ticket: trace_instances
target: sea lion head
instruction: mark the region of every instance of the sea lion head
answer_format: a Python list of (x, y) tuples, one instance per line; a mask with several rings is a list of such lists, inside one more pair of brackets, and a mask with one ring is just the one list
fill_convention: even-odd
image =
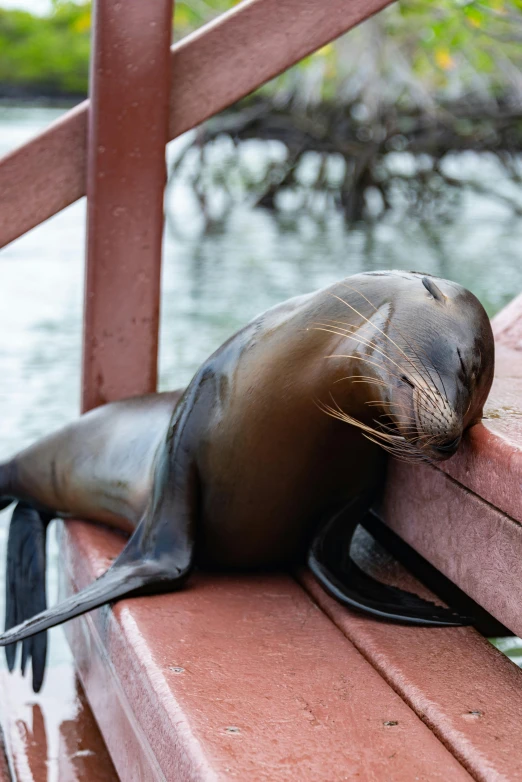
[(346, 308), (345, 317), (349, 316), (350, 325), (336, 324), (337, 333), (353, 343), (349, 356), (352, 381), (366, 386), (364, 405), (372, 411), (370, 421), (365, 413), (350, 414), (358, 405), (329, 406), (328, 412), (362, 429), (364, 434), (398, 457), (410, 461), (444, 461), (455, 453), (467, 428), (480, 421), (484, 404), (492, 384), (494, 367), (494, 340), (488, 316), (478, 299), (468, 290), (453, 282), (414, 272), (387, 272), (358, 275), (342, 282), (334, 293)]

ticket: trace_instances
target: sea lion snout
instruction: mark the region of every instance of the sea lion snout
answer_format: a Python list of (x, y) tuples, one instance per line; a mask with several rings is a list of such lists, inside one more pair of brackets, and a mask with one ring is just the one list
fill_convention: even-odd
[(462, 419), (445, 393), (440, 393), (435, 385), (417, 385), (413, 392), (413, 404), (415, 420), (418, 436), (417, 441), (419, 445), (429, 458), (439, 461), (449, 458), (455, 453), (461, 440), (463, 428)]

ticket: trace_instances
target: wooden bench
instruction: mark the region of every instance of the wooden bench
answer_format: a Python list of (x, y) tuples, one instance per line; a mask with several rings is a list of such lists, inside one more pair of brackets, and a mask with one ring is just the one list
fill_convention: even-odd
[[(71, 622), (66, 629), (83, 684), (117, 770), (123, 780), (205, 780), (222, 779), (277, 780), (400, 780), (521, 779), (522, 769), (517, 741), (522, 717), (522, 672), (472, 628), (428, 629), (393, 626), (350, 613), (326, 595), (307, 572), (296, 579), (289, 575), (220, 577), (199, 575), (190, 588), (176, 594), (125, 601)], [(62, 544), (66, 553), (65, 579), (68, 590), (80, 588), (100, 574), (121, 548), (123, 540), (108, 530), (76, 522), (66, 526)], [(391, 567), (392, 582), (430, 596), (400, 565)], [(372, 574), (390, 578), (390, 563), (383, 564), (382, 551)]]
[[(522, 715), (522, 672), (473, 628), (423, 629), (385, 624), (349, 612), (324, 593), (307, 571), (297, 574), (221, 577), (198, 575), (191, 588), (175, 594), (125, 601), (69, 623), (67, 632), (86, 691), (121, 779), (160, 780), (262, 779), (271, 780), (401, 780), (522, 780), (522, 752), (518, 740)], [(487, 420), (487, 432), (476, 431), (464, 451), (448, 463), (445, 470), (392, 463), (382, 513), (386, 522), (509, 628), (520, 628), (520, 524), (492, 503), (496, 496), (505, 509), (517, 494), (517, 427), (510, 427), (509, 416), (517, 417), (516, 400), (511, 399), (503, 417)], [(81, 588), (102, 572), (121, 548), (124, 540), (108, 530), (76, 522), (65, 527), (62, 540), (66, 558), (65, 591)], [(522, 352), (510, 354), (508, 364), (503, 359), (503, 335), (522, 327), (522, 297), (509, 310), (513, 322), (506, 328), (506, 312), (495, 321), (500, 359), (488, 410), (500, 409), (509, 390), (518, 388), (511, 379), (522, 369)], [(428, 597), (431, 593), (366, 535), (362, 565), (375, 576)], [(479, 490), (470, 460), (503, 475), (503, 486), (487, 482), (483, 498), (450, 476), (462, 473)]]

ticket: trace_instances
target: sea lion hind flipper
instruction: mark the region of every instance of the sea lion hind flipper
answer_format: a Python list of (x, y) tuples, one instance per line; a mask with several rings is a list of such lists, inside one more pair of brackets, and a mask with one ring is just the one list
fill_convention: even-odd
[(309, 567), (323, 588), (341, 603), (354, 610), (391, 622), (423, 626), (459, 626), (472, 624), (471, 618), (459, 614), (448, 608), (441, 607), (412, 593), (381, 583), (364, 572), (349, 558), (342, 571), (333, 572), (311, 552), (308, 561)]
[[(6, 608), (5, 629), (7, 630), (46, 609), (46, 580), (45, 576), (46, 558), (46, 532), (51, 516), (40, 512), (26, 503), (19, 502), (13, 512), (9, 528), (7, 550), (6, 587)], [(21, 658), (21, 670), (24, 675), (28, 661), (32, 661), (32, 682), (34, 691), (38, 692), (42, 685), (45, 667), (47, 650), (47, 634), (43, 632), (33, 638), (27, 639), (23, 644)], [(16, 660), (17, 643), (5, 647), (5, 652), (8, 668), (13, 671)]]
[(441, 607), (414, 594), (378, 581), (363, 571), (350, 556), (350, 545), (358, 523), (364, 518), (368, 502), (367, 496), (362, 495), (353, 500), (340, 512), (332, 517), (321, 527), (310, 548), (308, 558), (308, 564), (312, 572), (324, 589), (344, 605), (352, 609), (392, 622), (424, 626), (459, 626), (471, 624), (473, 620), (448, 608)]

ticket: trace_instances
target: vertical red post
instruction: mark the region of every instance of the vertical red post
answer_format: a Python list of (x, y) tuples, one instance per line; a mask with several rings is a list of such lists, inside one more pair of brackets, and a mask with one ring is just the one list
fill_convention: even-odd
[(173, 0), (95, 0), (91, 68), (87, 176), (88, 215), (83, 357), (82, 409), (86, 410), (117, 398), (152, 391), (156, 389), (163, 205), (169, 98), (169, 50), (172, 32)]

